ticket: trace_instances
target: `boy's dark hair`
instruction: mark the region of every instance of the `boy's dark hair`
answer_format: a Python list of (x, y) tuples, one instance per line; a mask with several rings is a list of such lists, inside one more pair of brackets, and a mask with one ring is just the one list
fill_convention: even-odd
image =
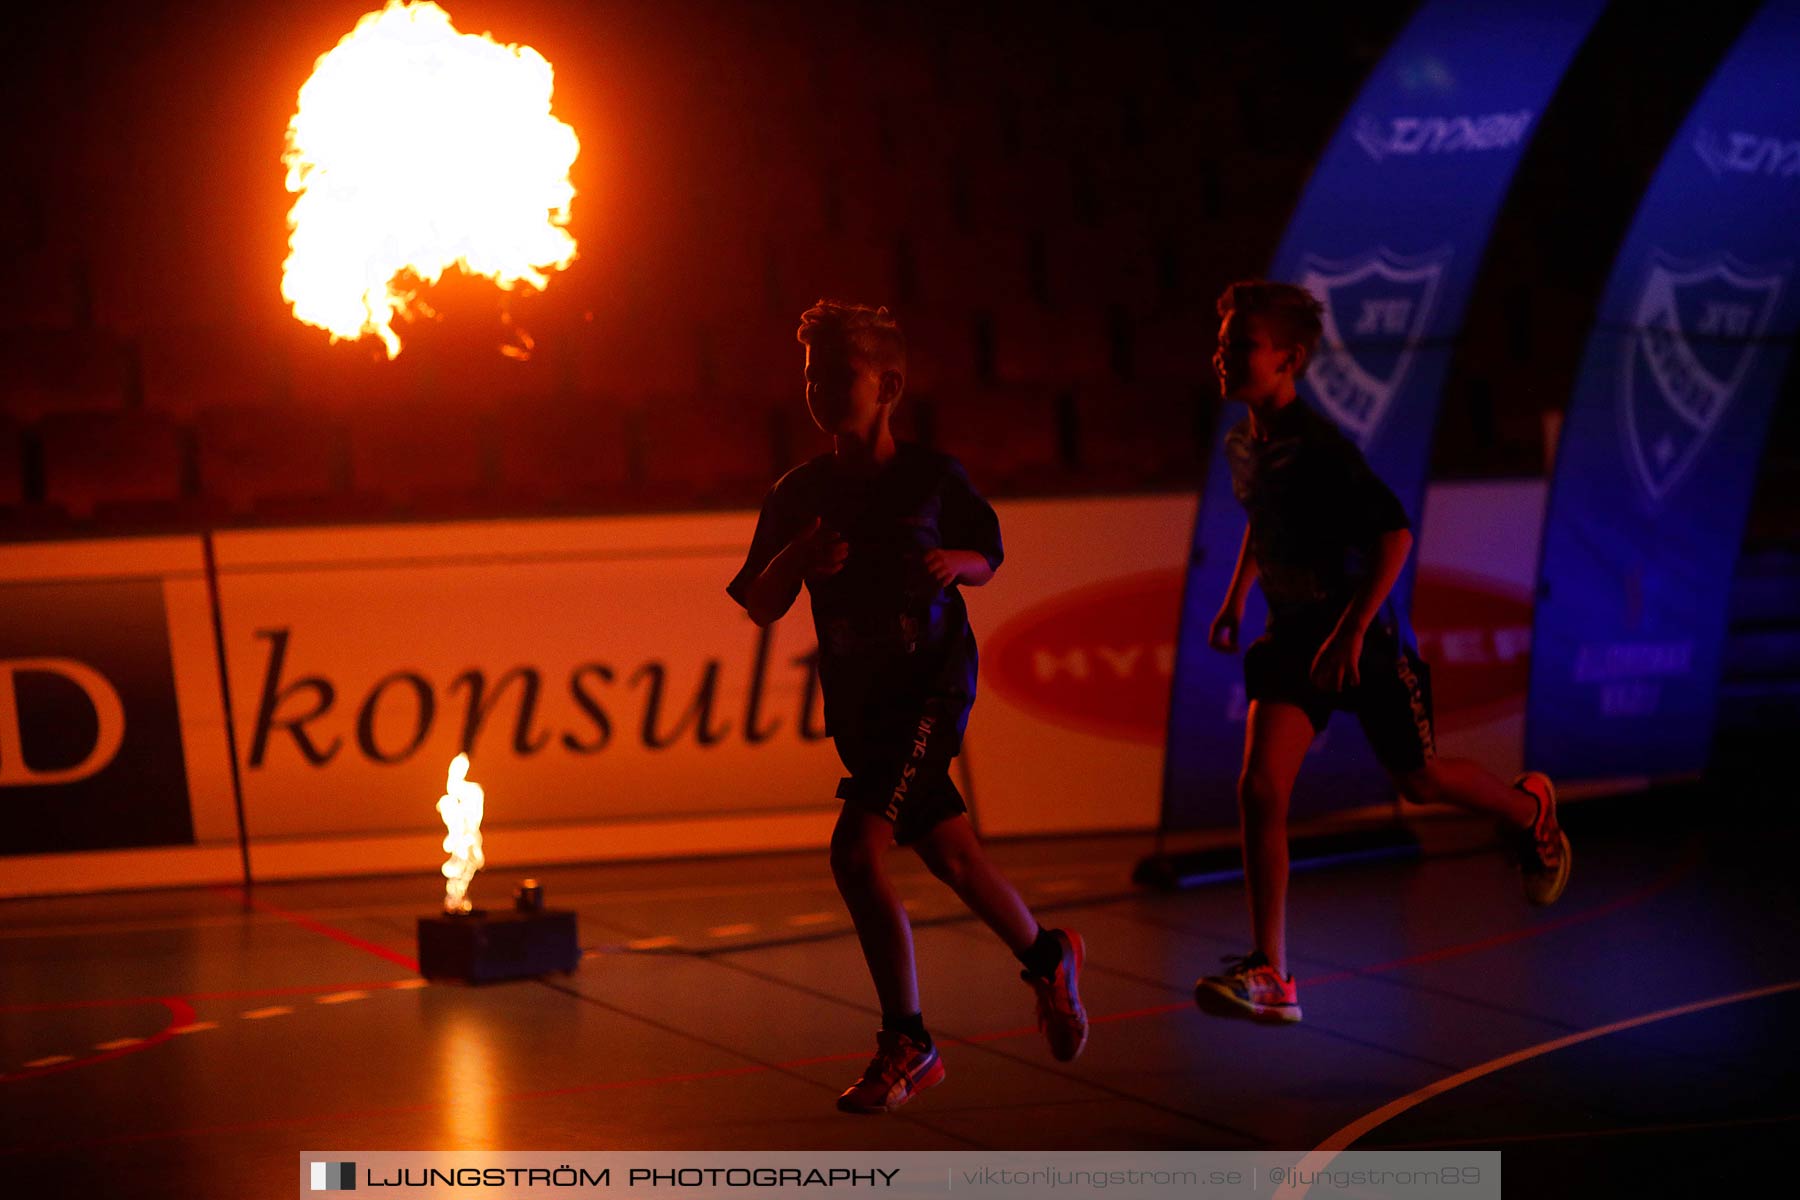
[(843, 342), (853, 356), (881, 371), (895, 370), (904, 375), (907, 361), (906, 343), (898, 324), (886, 307), (877, 308), (826, 299), (822, 299), (802, 314), (801, 323), (796, 335), (798, 341), (810, 347), (826, 340)]
[(1261, 318), (1280, 346), (1300, 346), (1305, 352), (1301, 375), (1310, 366), (1322, 333), (1322, 304), (1307, 290), (1297, 285), (1258, 279), (1236, 281), (1228, 286), (1216, 302), (1221, 319), (1233, 312)]

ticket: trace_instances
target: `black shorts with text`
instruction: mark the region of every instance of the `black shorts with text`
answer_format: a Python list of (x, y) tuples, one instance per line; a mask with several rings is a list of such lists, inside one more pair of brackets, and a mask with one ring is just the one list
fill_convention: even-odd
[(950, 763), (961, 748), (962, 724), (958, 713), (929, 703), (914, 712), (892, 715), (834, 736), (837, 752), (851, 774), (839, 782), (836, 796), (893, 823), (896, 843), (907, 846), (940, 823), (967, 812), (965, 801), (949, 775)]
[(1324, 730), (1333, 711), (1354, 712), (1379, 762), (1390, 772), (1402, 774), (1417, 770), (1436, 755), (1429, 664), (1377, 626), (1369, 629), (1358, 664), (1359, 684), (1334, 693), (1314, 686), (1310, 669), (1326, 636), (1318, 634), (1287, 633), (1276, 627), (1253, 643), (1246, 652), (1244, 667), (1247, 700), (1291, 702), (1305, 711), (1316, 734)]

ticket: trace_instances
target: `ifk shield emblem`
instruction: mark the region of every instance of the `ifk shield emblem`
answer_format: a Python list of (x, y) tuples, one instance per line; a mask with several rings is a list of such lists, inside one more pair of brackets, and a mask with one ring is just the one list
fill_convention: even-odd
[(1420, 256), (1401, 256), (1383, 246), (1351, 260), (1327, 260), (1306, 255), (1298, 282), (1323, 303), (1323, 338), (1319, 353), (1302, 383), (1343, 430), (1365, 449), (1369, 446), (1402, 387), (1417, 350), (1428, 331), (1452, 251), (1448, 246)]
[(1620, 414), (1627, 458), (1652, 502), (1661, 503), (1693, 465), (1753, 365), (1780, 298), (1788, 265), (1749, 267), (1724, 254), (1699, 261), (1677, 259), (1653, 251), (1622, 352)]

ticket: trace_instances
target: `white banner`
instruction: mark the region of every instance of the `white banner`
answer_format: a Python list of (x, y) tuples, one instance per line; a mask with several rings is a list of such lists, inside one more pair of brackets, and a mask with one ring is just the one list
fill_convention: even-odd
[[(265, 878), (433, 869), (443, 858), (437, 803), (451, 758), (469, 747), (472, 779), (484, 787), (486, 851), (493, 866), (823, 846), (834, 818), (841, 765), (824, 733), (806, 598), (770, 630), (760, 632), (722, 590), (741, 563), (755, 519), (748, 513), (227, 532), (215, 538), (226, 660), (253, 874)], [(10, 618), (0, 648), (0, 798), (31, 819), (11, 822), (0, 895), (237, 878), (239, 867), (219, 674), (199, 538), (24, 545), (0, 549), (0, 597)], [(966, 594), (980, 649), (980, 683), (958, 776), (986, 835), (1153, 829), (1158, 817), (1168, 698), (1192, 496), (1175, 494), (999, 503), (1007, 559), (993, 582)], [(1472, 755), (1501, 773), (1518, 769), (1542, 482), (1438, 486), (1427, 503), (1414, 614), (1423, 649), (1433, 665), (1441, 753)]]

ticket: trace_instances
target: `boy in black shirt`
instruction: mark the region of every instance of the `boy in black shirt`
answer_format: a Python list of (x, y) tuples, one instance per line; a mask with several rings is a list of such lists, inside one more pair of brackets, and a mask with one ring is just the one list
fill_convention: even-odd
[(1247, 510), (1248, 523), (1228, 593), (1208, 636), (1215, 650), (1234, 652), (1248, 588), (1259, 580), (1269, 607), (1268, 630), (1244, 656), (1249, 731), (1239, 789), (1246, 881), (1256, 946), (1221, 975), (1200, 978), (1194, 995), (1202, 1011), (1272, 1022), (1298, 1022), (1301, 1014), (1285, 951), (1285, 902), (1288, 867), (1286, 820), (1289, 795), (1307, 747), (1335, 710), (1352, 711), (1401, 794), (1415, 803), (1443, 802), (1495, 815), (1509, 829), (1530, 903), (1547, 906), (1561, 895), (1570, 869), (1569, 845), (1557, 822), (1555, 791), (1547, 775), (1528, 771), (1508, 787), (1473, 761), (1435, 757), (1428, 666), (1416, 654), (1389, 593), (1413, 543), (1404, 508), (1332, 422), (1297, 399), (1296, 388), (1321, 335), (1320, 304), (1302, 288), (1286, 284), (1249, 280), (1231, 285), (1217, 302), (1222, 321), (1214, 364), (1224, 398), (1245, 402), (1250, 412), (1225, 438), (1234, 493)]
[(975, 696), (977, 652), (959, 587), (989, 582), (1003, 557), (997, 518), (953, 457), (893, 439), (889, 419), (904, 389), (906, 362), (903, 335), (887, 310), (823, 301), (802, 315), (807, 404), (816, 425), (834, 438), (834, 449), (784, 474), (766, 496), (746, 561), (727, 589), (761, 627), (783, 616), (806, 583), (820, 646), (819, 672), (828, 729), (849, 772), (836, 791), (845, 802), (831, 840), (831, 869), (853, 920), (883, 1010), (877, 1053), (862, 1076), (839, 1097), (839, 1109), (860, 1113), (888, 1112), (944, 1078), (944, 1065), (922, 1020), (910, 924), (883, 864), (892, 843), (907, 845), (1015, 952), (1036, 995), (1039, 1022), (1058, 1061), (1072, 1060), (1085, 1045), (1088, 1023), (1077, 993), (1085, 946), (1077, 933), (1043, 929), (981, 848), (949, 772)]

